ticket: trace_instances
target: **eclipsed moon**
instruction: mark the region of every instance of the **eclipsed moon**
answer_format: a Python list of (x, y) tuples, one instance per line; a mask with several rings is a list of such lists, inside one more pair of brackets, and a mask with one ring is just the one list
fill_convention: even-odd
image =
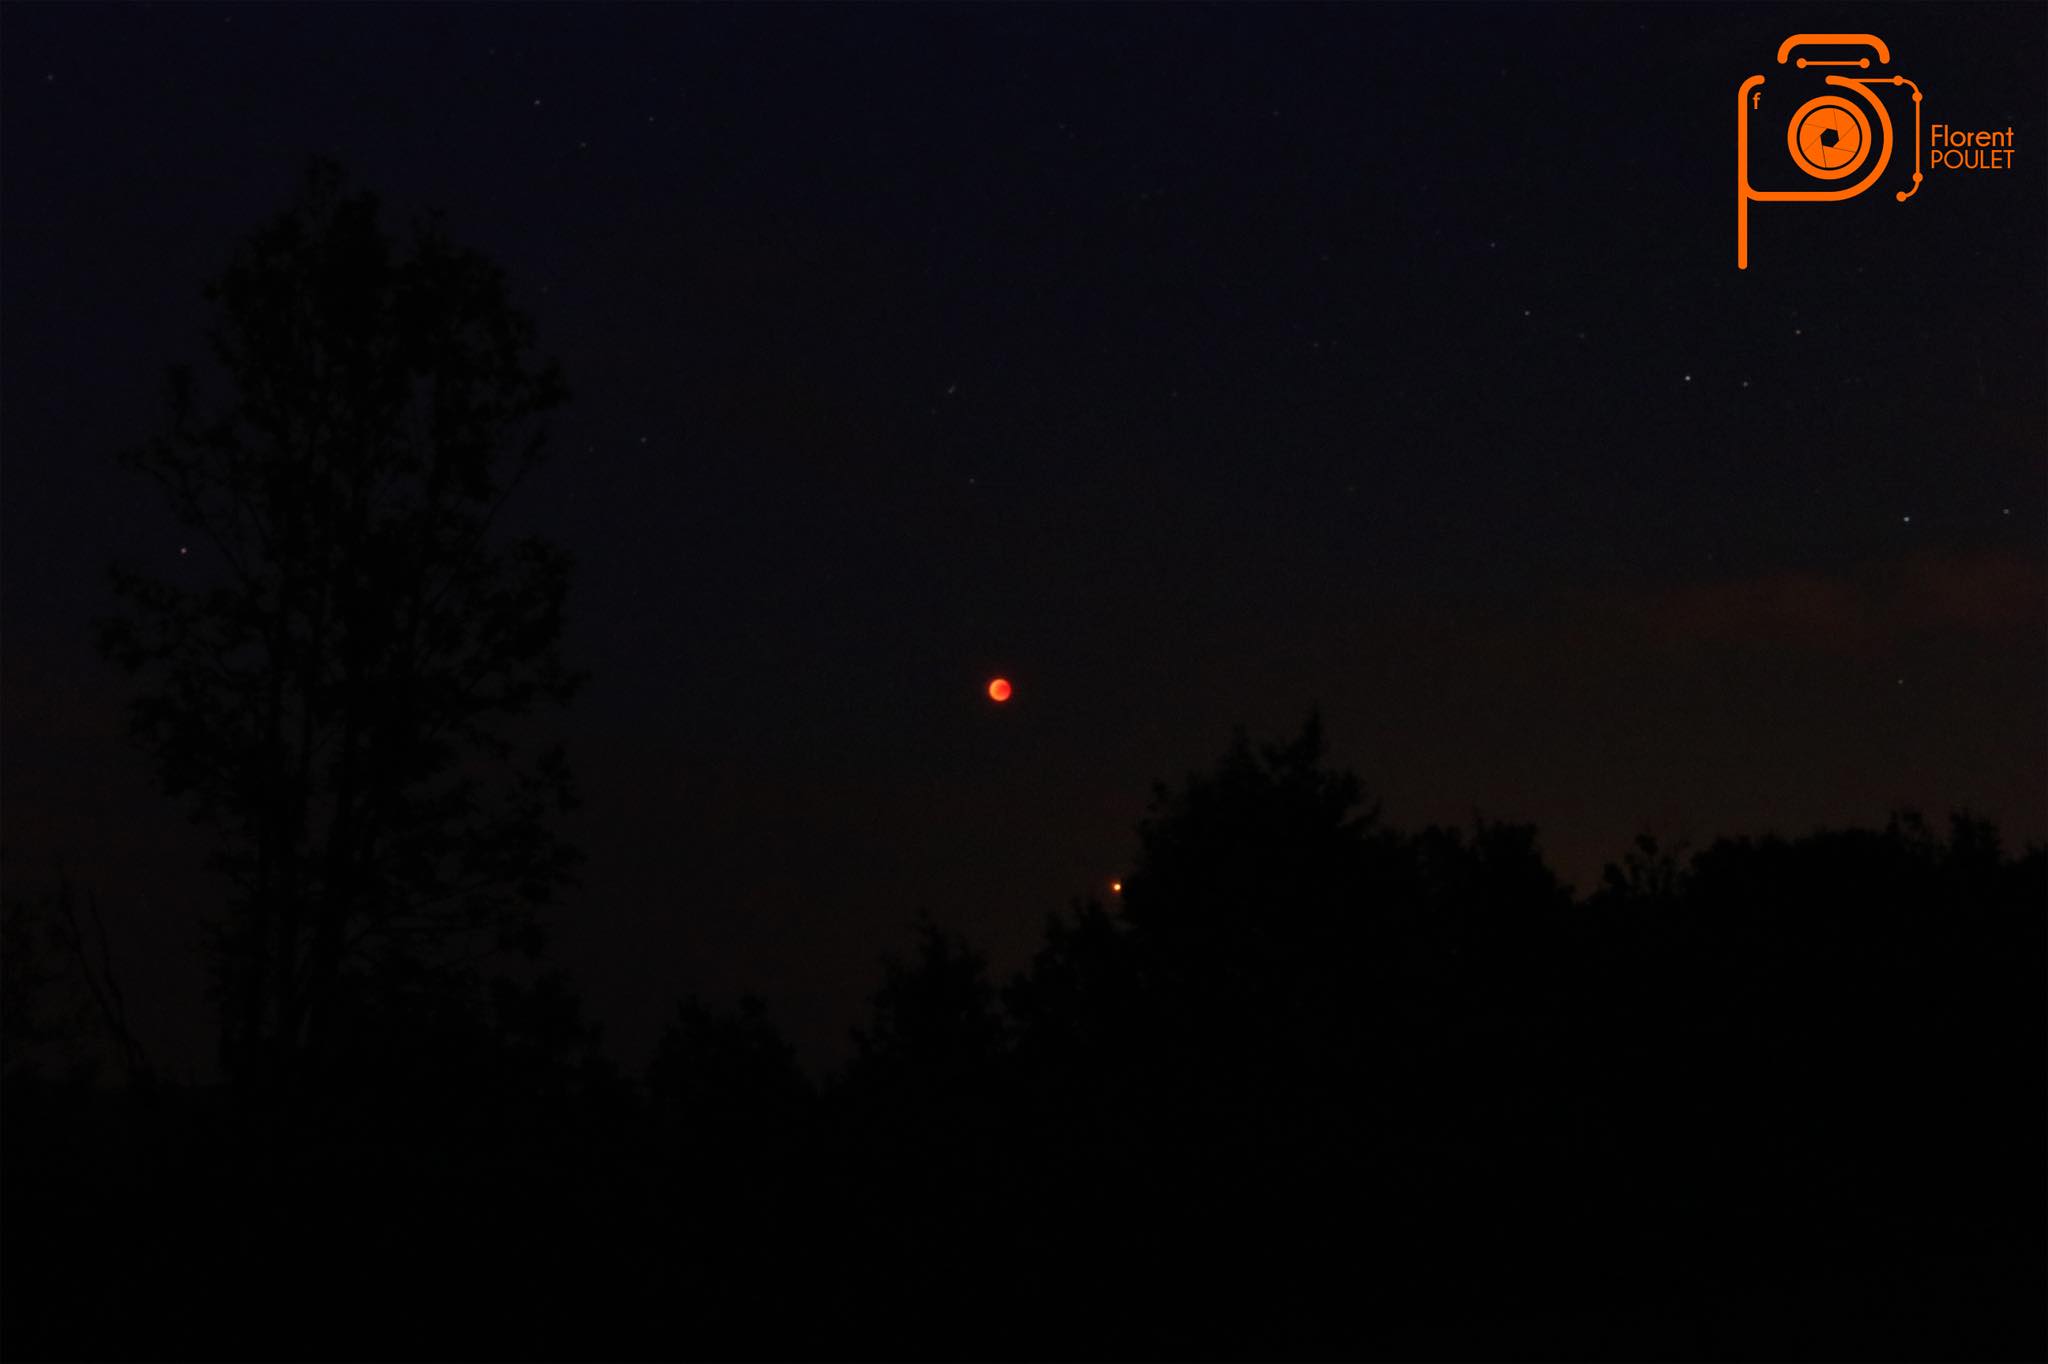
[(1012, 694), (1011, 684), (1005, 678), (997, 677), (989, 682), (987, 690), (990, 699), (998, 703), (1006, 702)]

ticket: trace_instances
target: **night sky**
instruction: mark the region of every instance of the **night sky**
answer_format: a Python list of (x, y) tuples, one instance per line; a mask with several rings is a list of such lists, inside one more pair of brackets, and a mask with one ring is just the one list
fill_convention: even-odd
[[(63, 867), (108, 913), (141, 1026), (174, 1074), (211, 1065), (197, 949), (202, 850), (121, 735), (124, 685), (92, 648), (111, 559), (198, 576), (155, 492), (112, 457), (161, 428), (164, 367), (203, 354), (202, 286), (325, 153), (385, 201), (388, 227), (438, 207), (455, 237), (500, 261), (576, 394), (517, 516), (575, 554), (568, 651), (593, 681), (563, 724), (585, 802), (574, 831), (590, 858), (556, 945), (622, 1058), (636, 1064), (679, 997), (760, 993), (813, 1062), (829, 1062), (921, 909), (1015, 968), (1052, 910), (1109, 892), (1154, 782), (1208, 764), (1238, 725), (1277, 739), (1320, 705), (1334, 750), (1395, 822), (1533, 821), (1559, 874), (1585, 891), (1640, 830), (1675, 839), (1881, 821), (1897, 805), (1993, 816), (2014, 845), (2048, 836), (2048, 302), (2043, 17), (2039, 7), (1280, 7), (6, 6), (0, 47), (0, 570), (5, 891), (35, 891)], [(2011, 171), (1935, 172), (1914, 200), (1754, 206), (1751, 269), (1734, 269), (1732, 111), (1743, 78), (1767, 73), (1760, 119), (1785, 127), (1776, 44), (1795, 30), (1877, 32), (1937, 122), (2015, 132)]]

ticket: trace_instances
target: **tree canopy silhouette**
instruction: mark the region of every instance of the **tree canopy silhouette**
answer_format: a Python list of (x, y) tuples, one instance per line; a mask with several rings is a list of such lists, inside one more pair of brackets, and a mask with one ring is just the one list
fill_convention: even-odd
[[(1959, 816), (1943, 836), (1908, 814), (1882, 828), (1719, 839), (1686, 857), (1646, 837), (1584, 898), (1560, 887), (1525, 825), (1399, 830), (1360, 807), (1358, 780), (1329, 764), (1316, 725), (1277, 747), (1237, 740), (1213, 766), (1156, 795), (1118, 900), (1053, 917), (1029, 968), (998, 986), (975, 946), (927, 918), (890, 960), (845, 1069), (814, 1086), (757, 999), (723, 1011), (685, 999), (639, 1084), (613, 1073), (563, 976), (495, 988), (483, 1010), (454, 1010), (446, 993), (379, 1008), (359, 1045), (299, 1105), (244, 1104), (178, 1088), (97, 1096), (9, 1070), (1, 1340), (10, 1355), (266, 1357), (315, 1322), (317, 1357), (369, 1356), (402, 1338), (437, 1356), (1363, 1358), (2039, 1358), (2044, 1272), (2041, 972), (2048, 945), (2048, 851), (2006, 852), (1990, 824)], [(8, 980), (33, 995), (43, 975), (7, 959)]]
[(537, 946), (535, 912), (567, 882), (575, 857), (549, 823), (572, 799), (562, 752), (541, 745), (520, 717), (568, 701), (578, 682), (558, 649), (569, 573), (565, 553), (541, 538), (504, 536), (496, 524), (508, 497), (543, 455), (546, 416), (568, 396), (555, 365), (534, 359), (531, 324), (510, 304), (501, 271), (425, 218), (400, 240), (383, 230), (373, 195), (347, 191), (335, 165), (315, 161), (293, 203), (243, 245), (208, 290), (218, 395), (186, 366), (171, 370), (167, 430), (122, 458), (158, 483), (192, 539), (174, 578), (116, 567), (121, 614), (102, 623), (103, 650), (142, 683), (131, 720), (166, 789), (212, 831), (231, 893), (215, 937), (224, 1062), (239, 1081), (270, 1081), (341, 1045), (347, 1022), (377, 1002), (443, 991), (482, 954), (502, 945)]

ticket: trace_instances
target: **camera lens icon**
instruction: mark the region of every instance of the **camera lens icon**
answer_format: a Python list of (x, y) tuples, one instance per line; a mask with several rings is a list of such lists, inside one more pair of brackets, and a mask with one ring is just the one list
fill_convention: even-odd
[[(1778, 46), (1777, 65), (1819, 76), (1825, 89), (1798, 104), (1786, 126), (1785, 145), (1798, 176), (1763, 189), (1752, 183), (1752, 150), (1752, 127), (1767, 144), (1773, 115), (1765, 109), (1766, 75), (1752, 75), (1741, 82), (1736, 98), (1737, 269), (1748, 269), (1751, 204), (1840, 202), (1862, 195), (1884, 177), (1896, 149), (1910, 149), (1912, 160), (1911, 186), (1889, 196), (1901, 204), (1915, 196), (1924, 178), (1919, 167), (1922, 94), (1917, 84), (1902, 75), (1872, 75), (1873, 58), (1868, 55), (1800, 57), (1794, 66), (1792, 54), (1800, 48), (1870, 49), (1879, 67), (1891, 63), (1890, 49), (1878, 36), (1866, 33), (1793, 33)], [(1895, 137), (1893, 115), (1879, 91), (1911, 93), (1912, 137)], [(1764, 158), (1767, 184), (1775, 152)]]
[(1788, 125), (1787, 142), (1793, 162), (1808, 175), (1821, 180), (1839, 180), (1857, 172), (1869, 154), (1873, 140), (1871, 124), (1861, 109), (1842, 96), (1822, 95), (1808, 101), (1798, 109)]

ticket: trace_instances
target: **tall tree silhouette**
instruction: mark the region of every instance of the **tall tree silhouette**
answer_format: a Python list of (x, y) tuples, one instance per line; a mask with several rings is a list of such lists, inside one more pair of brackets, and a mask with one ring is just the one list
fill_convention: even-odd
[(426, 219), (397, 241), (382, 229), (374, 196), (346, 190), (337, 167), (316, 160), (292, 204), (242, 246), (206, 294), (216, 313), (208, 340), (229, 394), (205, 396), (190, 367), (171, 370), (167, 431), (122, 459), (160, 484), (192, 541), (175, 582), (116, 567), (122, 614), (101, 626), (106, 654), (143, 682), (131, 719), (166, 788), (218, 835), (217, 860), (233, 888), (216, 939), (224, 1062), (238, 1082), (272, 1081), (339, 1043), (343, 1019), (378, 996), (431, 995), (496, 944), (536, 945), (534, 912), (566, 882), (575, 858), (549, 824), (572, 797), (563, 754), (535, 744), (523, 715), (568, 700), (577, 682), (558, 651), (569, 565), (558, 547), (495, 530), (505, 500), (543, 454), (546, 415), (568, 396), (555, 366), (531, 358), (531, 324), (510, 305), (501, 271)]

